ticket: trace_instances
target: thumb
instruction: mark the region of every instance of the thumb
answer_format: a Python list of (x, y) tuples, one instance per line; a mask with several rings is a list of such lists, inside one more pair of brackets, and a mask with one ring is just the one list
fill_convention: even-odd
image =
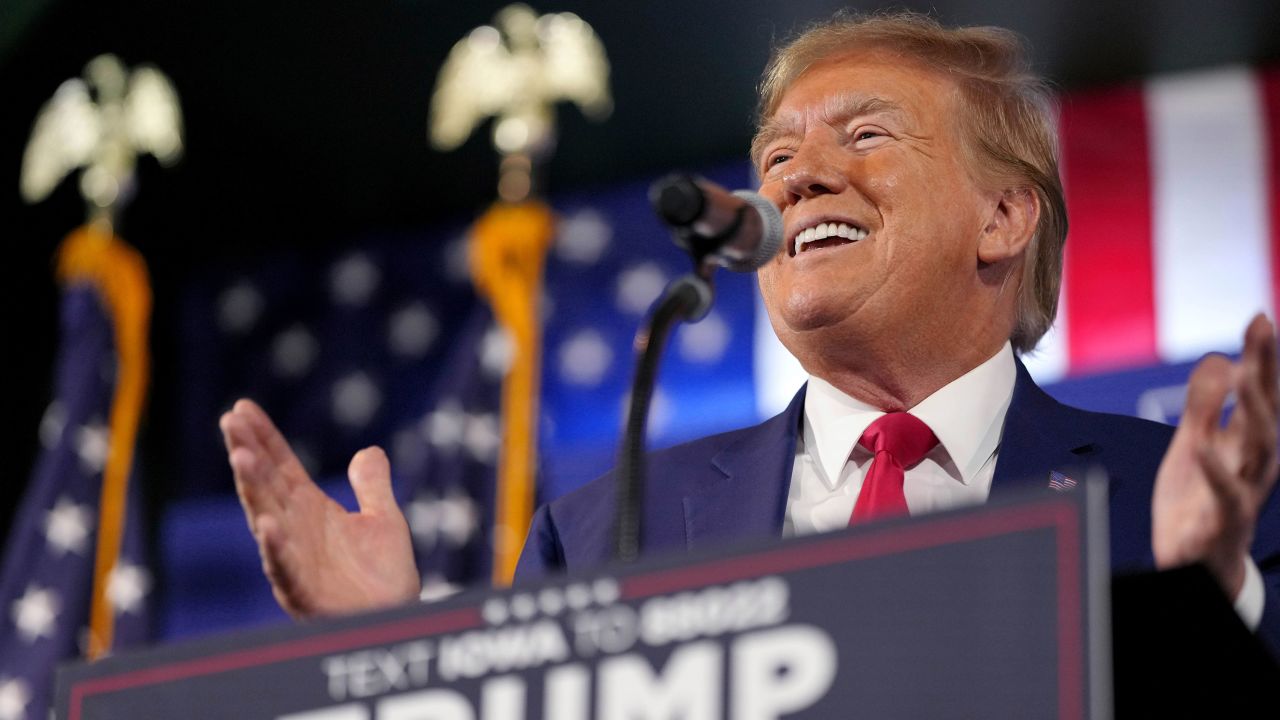
[(362, 450), (356, 453), (349, 464), (348, 473), (349, 480), (362, 513), (378, 514), (399, 511), (392, 489), (389, 462), (385, 453), (381, 448), (374, 446)]

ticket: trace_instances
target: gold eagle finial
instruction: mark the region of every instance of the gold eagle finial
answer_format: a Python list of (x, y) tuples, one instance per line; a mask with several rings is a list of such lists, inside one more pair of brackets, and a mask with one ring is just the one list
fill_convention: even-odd
[[(574, 101), (589, 118), (602, 119), (613, 110), (608, 83), (609, 65), (602, 43), (589, 25), (571, 12), (538, 15), (526, 4), (513, 4), (498, 12), (493, 25), (479, 26), (453, 47), (439, 73), (431, 104), (429, 130), (431, 144), (439, 150), (451, 150), (461, 145), (484, 119), (493, 116), (493, 143), (504, 159), (500, 194), (510, 202), (528, 195), (531, 164), (549, 154), (555, 142), (553, 107), (558, 101)], [(520, 178), (519, 169), (524, 172), (523, 189)]]
[(23, 159), (19, 188), (24, 201), (35, 204), (49, 195), (66, 175), (83, 166), (79, 186), (94, 219), (111, 220), (116, 210), (131, 198), (134, 188), (134, 173), (137, 154), (151, 153), (166, 167), (177, 161), (183, 153), (183, 120), (177, 94), (168, 78), (154, 66), (142, 65), (129, 72), (116, 55), (107, 54), (96, 57), (86, 65), (83, 76), (65, 81), (39, 111)]

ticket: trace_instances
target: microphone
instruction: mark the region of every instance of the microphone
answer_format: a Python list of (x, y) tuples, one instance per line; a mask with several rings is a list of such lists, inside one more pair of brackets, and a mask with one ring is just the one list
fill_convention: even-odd
[(674, 174), (657, 181), (650, 189), (650, 200), (656, 211), (665, 222), (678, 230), (679, 243), (700, 263), (707, 258), (733, 271), (750, 272), (762, 266), (778, 252), (783, 240), (783, 222), (779, 210), (768, 200), (753, 192), (742, 190), (731, 192), (704, 179), (682, 174)]

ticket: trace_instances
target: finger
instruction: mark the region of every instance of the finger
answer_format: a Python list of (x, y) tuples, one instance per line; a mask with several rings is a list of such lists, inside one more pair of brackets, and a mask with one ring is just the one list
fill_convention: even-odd
[(1215, 447), (1209, 442), (1204, 442), (1197, 447), (1197, 461), (1208, 481), (1207, 485), (1222, 507), (1227, 522), (1233, 522), (1233, 518), (1240, 517), (1247, 503), (1246, 492), (1237, 475), (1231, 472)]
[(1280, 408), (1280, 371), (1277, 366), (1277, 342), (1275, 325), (1260, 312), (1251, 322), (1245, 333), (1245, 358), (1255, 364), (1264, 395), (1273, 407)]
[(1259, 473), (1272, 461), (1276, 449), (1278, 408), (1276, 402), (1276, 370), (1274, 329), (1264, 315), (1256, 315), (1245, 332), (1245, 342), (1236, 382), (1237, 408), (1233, 413), (1230, 430), (1241, 454), (1241, 469), (1247, 479), (1256, 480), (1264, 476)]
[(1254, 382), (1260, 390), (1264, 404), (1269, 408), (1271, 414), (1280, 413), (1280, 375), (1278, 377), (1276, 336), (1274, 325), (1260, 312), (1252, 321), (1246, 331), (1242, 363), (1245, 382)]
[(1257, 377), (1242, 377), (1242, 383), (1237, 392), (1238, 405), (1233, 414), (1233, 425), (1240, 434), (1238, 438), (1241, 464), (1240, 475), (1248, 482), (1255, 485), (1268, 482), (1274, 471), (1277, 447), (1277, 422), (1276, 408), (1268, 401)]
[(238, 495), (246, 509), (252, 527), (253, 513), (278, 511), (288, 490), (274, 469), (273, 464), (242, 417), (229, 413), (220, 422), (228, 449), (228, 458), (233, 474)]
[(387, 456), (381, 448), (374, 446), (360, 451), (354, 455), (348, 469), (349, 480), (362, 513), (377, 514), (392, 514), (399, 512), (392, 488), (389, 463)]
[(245, 420), (258, 442), (283, 475), (281, 479), (290, 484), (311, 480), (302, 465), (284, 437), (264, 410), (250, 399), (240, 399), (236, 403), (232, 411)]
[(1187, 398), (1180, 428), (1187, 428), (1207, 436), (1218, 430), (1225, 398), (1232, 385), (1234, 370), (1233, 364), (1226, 357), (1219, 355), (1209, 355), (1199, 362), (1193, 372), (1188, 383)]

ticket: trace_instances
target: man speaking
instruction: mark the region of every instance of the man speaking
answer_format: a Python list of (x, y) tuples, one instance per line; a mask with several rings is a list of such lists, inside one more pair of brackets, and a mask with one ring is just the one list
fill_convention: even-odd
[[(1055, 318), (1067, 224), (1051, 98), (1013, 34), (997, 28), (946, 28), (924, 15), (836, 16), (781, 48), (766, 70), (752, 155), (762, 182), (760, 193), (781, 208), (785, 226), (784, 248), (759, 271), (760, 288), (775, 332), (811, 376), (785, 413), (755, 427), (706, 438), (651, 455), (645, 508), (643, 550), (670, 551), (744, 538), (820, 532), (891, 514), (917, 514), (984, 501), (993, 494), (1049, 482), (1074, 468), (1101, 466), (1111, 479), (1112, 567), (1170, 567), (1196, 562), (1206, 564), (1245, 620), (1280, 654), (1280, 547), (1250, 548), (1258, 525), (1280, 523), (1274, 512), (1259, 517), (1277, 479), (1277, 367), (1275, 327), (1260, 315), (1247, 327), (1241, 361), (1211, 355), (1193, 372), (1180, 428), (1063, 407), (1035, 386), (1017, 356), (1033, 349)], [(386, 455), (375, 447), (357, 453), (348, 471), (361, 511), (348, 514), (316, 488), (262, 409), (243, 399), (220, 420), (236, 484), (276, 597), (296, 617), (341, 613), (412, 601), (419, 589), (407, 524), (394, 502)], [(538, 510), (517, 573), (518, 580), (562, 568), (584, 569), (609, 559), (614, 481), (608, 475)], [(1237, 399), (1225, 428), (1219, 422), (1227, 396)]]

